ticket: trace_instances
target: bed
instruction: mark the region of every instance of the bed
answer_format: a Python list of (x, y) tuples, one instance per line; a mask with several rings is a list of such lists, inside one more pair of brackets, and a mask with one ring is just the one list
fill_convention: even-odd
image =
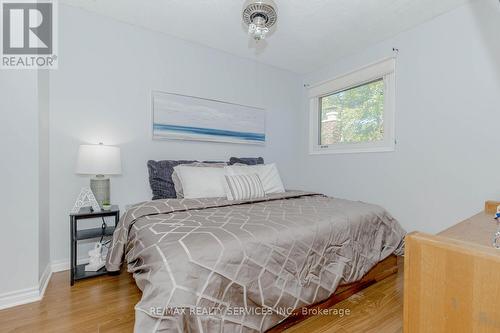
[(189, 199), (167, 199), (144, 202), (131, 207), (121, 219), (115, 231), (105, 265), (109, 271), (119, 271), (124, 261), (143, 293), (141, 301), (136, 305), (135, 332), (264, 332), (285, 321), (296, 309), (309, 306), (328, 299), (341, 286), (361, 280), (375, 265), (394, 254), (403, 254), (405, 232), (394, 218), (384, 209), (375, 205), (332, 198), (319, 194), (295, 191), (289, 191), (252, 200), (230, 201), (223, 198)]

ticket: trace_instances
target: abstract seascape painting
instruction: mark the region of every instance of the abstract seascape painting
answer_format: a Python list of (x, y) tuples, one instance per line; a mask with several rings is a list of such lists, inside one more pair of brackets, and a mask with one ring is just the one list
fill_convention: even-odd
[(171, 139), (205, 141), (247, 144), (264, 144), (266, 140), (266, 114), (264, 109), (189, 96), (154, 91), (152, 95), (152, 121), (153, 139)]

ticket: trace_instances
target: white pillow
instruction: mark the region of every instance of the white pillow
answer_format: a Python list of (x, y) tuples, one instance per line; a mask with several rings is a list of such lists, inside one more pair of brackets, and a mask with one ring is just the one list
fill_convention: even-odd
[[(179, 198), (184, 198), (184, 194), (182, 184), (174, 167), (174, 170), (172, 174), (172, 181), (174, 184), (174, 188), (176, 192), (176, 197)], [(195, 162), (187, 164), (182, 164), (186, 166), (201, 167), (212, 167), (223, 168), (228, 165), (226, 164), (228, 163), (215, 163), (199, 162)]]
[(191, 199), (203, 198), (226, 197), (225, 184), (225, 177), (224, 179), (225, 172), (224, 168), (210, 167), (201, 167), (185, 165), (180, 165), (173, 168), (175, 169), (182, 185), (184, 198)]
[(226, 189), (227, 200), (244, 200), (255, 199), (265, 197), (265, 192), (261, 182), (260, 177), (256, 174), (251, 174), (247, 175), (226, 175), (225, 178), (227, 184)]
[(266, 194), (277, 193), (281, 193), (285, 192), (285, 190), (282, 182), (277, 168), (275, 164), (271, 164), (263, 165), (239, 166), (229, 166), (225, 167), (226, 175), (242, 175), (257, 174), (261, 180), (264, 190)]

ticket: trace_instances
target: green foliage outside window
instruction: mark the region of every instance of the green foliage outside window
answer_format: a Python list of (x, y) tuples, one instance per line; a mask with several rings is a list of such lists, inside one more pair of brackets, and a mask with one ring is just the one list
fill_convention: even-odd
[(320, 128), (321, 132), (321, 145), (341, 143), (358, 143), (371, 142), (383, 140), (384, 136), (384, 127), (383, 123), (384, 107), (384, 81), (381, 79), (376, 81), (372, 82), (327, 96), (320, 98), (321, 113), (320, 118), (321, 124)]

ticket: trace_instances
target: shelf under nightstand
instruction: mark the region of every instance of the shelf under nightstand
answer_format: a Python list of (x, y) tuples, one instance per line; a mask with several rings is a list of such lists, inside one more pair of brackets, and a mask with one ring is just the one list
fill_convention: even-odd
[[(102, 235), (102, 228), (95, 228), (91, 229), (84, 229), (76, 231), (76, 239), (79, 240), (91, 239), (96, 238), (100, 238)], [(112, 236), (115, 229), (115, 227), (111, 226), (112, 227), (107, 227), (105, 230), (104, 236)]]
[(90, 278), (102, 275), (107, 273), (107, 271), (105, 267), (104, 267), (99, 270), (95, 272), (91, 271), (85, 271), (85, 268), (86, 264), (80, 264), (82, 265), (77, 265), (75, 269), (75, 280), (78, 280)]

